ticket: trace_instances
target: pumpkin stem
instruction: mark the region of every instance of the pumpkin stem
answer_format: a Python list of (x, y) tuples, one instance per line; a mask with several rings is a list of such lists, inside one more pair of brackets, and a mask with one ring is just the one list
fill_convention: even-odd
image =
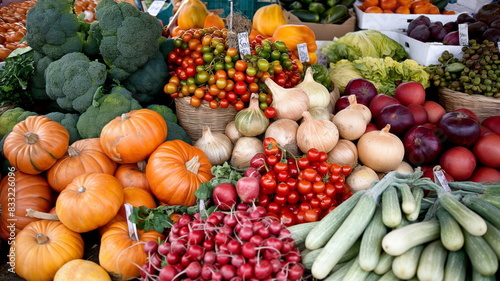
[(131, 116), (129, 114), (125, 113), (124, 112), (121, 116), (122, 120), (121, 120), (122, 122), (127, 120), (131, 118)]
[(80, 155), (81, 151), (71, 146), (69, 146), (67, 150), (68, 156), (71, 157), (77, 156)]
[(77, 193), (82, 193), (86, 191), (86, 190), (85, 186), (80, 186), (77, 191)]
[(186, 170), (193, 173), (194, 174), (198, 174), (199, 166), (200, 168), (201, 164), (198, 160), (199, 158), (197, 155), (195, 156), (185, 163)]
[(29, 132), (25, 134), (24, 133), (26, 143), (28, 144), (32, 144), (36, 143), (39, 139), (39, 138), (38, 134), (30, 132)]
[(36, 239), (38, 244), (44, 244), (48, 242), (49, 241), (49, 237), (41, 233), (37, 233), (39, 234), (36, 234)]
[(26, 209), (26, 216), (28, 217), (42, 219), (50, 220), (55, 221), (59, 221), (57, 214), (54, 214), (42, 212), (32, 209)]
[(146, 161), (144, 160), (140, 160), (142, 161), (137, 162), (137, 165), (140, 172), (144, 172), (146, 168)]

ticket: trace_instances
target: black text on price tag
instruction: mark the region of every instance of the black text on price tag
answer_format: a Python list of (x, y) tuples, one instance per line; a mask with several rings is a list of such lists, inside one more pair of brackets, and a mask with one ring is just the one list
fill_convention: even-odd
[(242, 33), (238, 33), (238, 40), (239, 52), (242, 57), (242, 58), (246, 55), (250, 55), (251, 53), (250, 48), (250, 44), (248, 38), (248, 32), (240, 32)]
[(307, 45), (307, 43), (299, 43), (301, 44), (297, 44), (297, 49), (300, 62), (309, 62), (310, 60)]

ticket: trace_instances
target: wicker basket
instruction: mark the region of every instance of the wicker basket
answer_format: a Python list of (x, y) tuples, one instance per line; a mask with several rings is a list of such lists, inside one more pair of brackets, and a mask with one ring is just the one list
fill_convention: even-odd
[(464, 93), (451, 90), (447, 88), (442, 88), (442, 87), (438, 89), (439, 103), (445, 108), (447, 112), (462, 108), (466, 108), (474, 112), (481, 121), (488, 117), (496, 115), (500, 115), (500, 98), (496, 98), (479, 95), (471, 95)]
[(237, 112), (237, 111), (233, 106), (229, 106), (226, 108), (221, 108), (213, 109), (209, 107), (207, 102), (204, 101), (199, 107), (194, 107), (189, 104), (190, 97), (185, 97), (183, 98), (175, 98), (176, 113), (181, 127), (185, 130), (187, 134), (192, 140), (194, 142), (201, 137), (204, 126), (210, 126), (211, 131), (224, 133), (226, 125), (233, 120)]

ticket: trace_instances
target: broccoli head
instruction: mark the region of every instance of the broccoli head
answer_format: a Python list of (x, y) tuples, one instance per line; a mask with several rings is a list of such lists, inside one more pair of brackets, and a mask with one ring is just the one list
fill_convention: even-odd
[(45, 116), (56, 122), (60, 123), (63, 127), (67, 129), (70, 135), (70, 139), (69, 143), (71, 144), (75, 142), (76, 141), (81, 139), (80, 135), (78, 132), (76, 125), (80, 115), (75, 113), (49, 112), (51, 113), (46, 114)]
[(39, 114), (35, 113), (37, 112), (27, 111), (20, 107), (16, 107), (7, 110), (2, 114), (0, 116), (0, 138), (1, 138), (7, 134), (16, 124), (24, 120), (29, 116), (34, 116)]
[(82, 138), (95, 138), (100, 137), (101, 130), (110, 121), (124, 113), (127, 113), (133, 110), (142, 109), (141, 104), (132, 97), (132, 93), (122, 86), (116, 86), (111, 89), (110, 94), (106, 94), (93, 103), (94, 104), (81, 114), (76, 125), (79, 133)]
[(27, 12), (26, 25), (27, 32), (25, 38), (30, 47), (39, 52), (55, 60), (60, 58), (68, 53), (75, 52), (81, 52), (83, 47), (83, 36), (80, 32), (82, 23), (72, 11), (72, 2), (65, 0), (38, 0), (36, 4)]
[(95, 13), (102, 36), (100, 44), (100, 52), (105, 62), (110, 68), (110, 75), (113, 79), (121, 81), (125, 79), (131, 74), (137, 71), (151, 59), (155, 58), (159, 49), (159, 44), (158, 40), (162, 34), (162, 26), (159, 20), (155, 17), (146, 12), (142, 12), (128, 2), (121, 2), (117, 3), (112, 0), (101, 0), (95, 8)]
[(61, 58), (50, 63), (46, 69), (45, 73), (46, 89), (47, 95), (52, 99), (57, 101), (57, 103), (62, 109), (70, 111), (84, 112), (92, 103), (94, 95), (106, 82), (107, 74), (106, 65), (97, 61), (90, 61), (86, 55), (80, 52), (73, 52), (65, 55)]
[(187, 134), (185, 130), (178, 124), (178, 120), (177, 115), (173, 112), (171, 108), (165, 105), (153, 104), (146, 107), (148, 109), (150, 109), (160, 114), (165, 120), (167, 124), (168, 131), (166, 141), (179, 139), (189, 144), (192, 144), (192, 140)]
[(158, 113), (168, 122), (178, 123), (178, 119), (176, 114), (175, 114), (171, 108), (165, 105), (157, 104), (151, 104), (146, 107), (148, 109), (150, 109)]
[(53, 62), (54, 60), (48, 56), (46, 56), (39, 52), (33, 50), (34, 68), (34, 72), (29, 81), (29, 89), (34, 100), (37, 101), (46, 101), (50, 100), (50, 99), (46, 92), (45, 87), (45, 71), (49, 64)]
[(168, 82), (169, 74), (166, 62), (161, 52), (157, 52), (156, 57), (150, 60), (142, 67), (127, 78), (123, 83), (124, 86), (132, 92), (134, 97), (142, 104), (148, 104), (152, 102), (156, 96), (163, 93), (163, 87)]

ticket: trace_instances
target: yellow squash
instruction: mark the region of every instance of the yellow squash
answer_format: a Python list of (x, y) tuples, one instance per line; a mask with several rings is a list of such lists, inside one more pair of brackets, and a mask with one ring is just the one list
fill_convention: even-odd
[(199, 0), (187, 0), (187, 1), (179, 12), (177, 21), (177, 25), (182, 29), (186, 30), (192, 28), (203, 28), (205, 20), (205, 18), (209, 13), (208, 8), (207, 10), (206, 5)]
[(265, 36), (272, 36), (277, 28), (288, 23), (288, 20), (281, 7), (277, 4), (270, 4), (272, 5), (267, 5), (260, 8), (256, 11), (253, 17), (252, 24), (252, 28), (256, 30), (261, 34)]

